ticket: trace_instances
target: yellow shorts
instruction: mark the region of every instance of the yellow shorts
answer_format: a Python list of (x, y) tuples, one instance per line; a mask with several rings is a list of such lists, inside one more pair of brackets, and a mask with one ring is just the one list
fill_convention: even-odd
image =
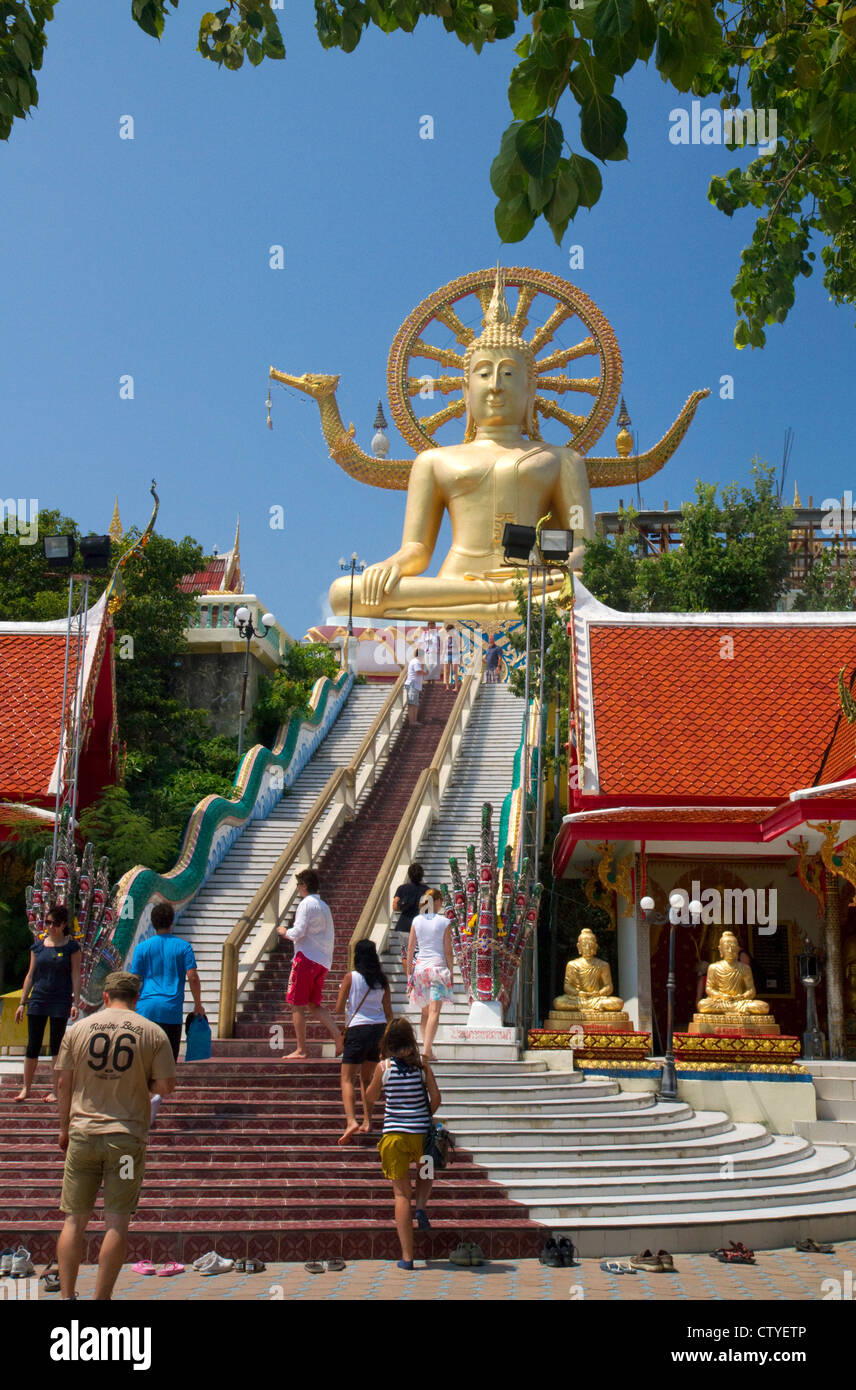
[(400, 1133), (390, 1133), (383, 1136), (377, 1146), (381, 1157), (384, 1176), (393, 1180), (406, 1178), (413, 1163), (421, 1160), (424, 1146), (424, 1134)]
[(90, 1213), (103, 1181), (104, 1211), (119, 1214), (133, 1214), (136, 1210), (145, 1168), (146, 1142), (128, 1133), (117, 1132), (90, 1134), (71, 1130), (66, 1155), (60, 1209), (67, 1214)]

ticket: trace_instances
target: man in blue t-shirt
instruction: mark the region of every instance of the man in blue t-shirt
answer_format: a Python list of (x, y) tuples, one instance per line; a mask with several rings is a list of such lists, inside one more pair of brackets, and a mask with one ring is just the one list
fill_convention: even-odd
[(139, 944), (134, 954), (131, 970), (144, 982), (136, 1008), (139, 1014), (158, 1024), (167, 1035), (177, 1062), (179, 1052), (184, 1009), (185, 979), (190, 987), (197, 1016), (206, 1016), (202, 1003), (200, 981), (191, 944), (171, 935), (174, 914), (172, 907), (167, 902), (159, 902), (153, 907), (151, 919), (155, 934)]

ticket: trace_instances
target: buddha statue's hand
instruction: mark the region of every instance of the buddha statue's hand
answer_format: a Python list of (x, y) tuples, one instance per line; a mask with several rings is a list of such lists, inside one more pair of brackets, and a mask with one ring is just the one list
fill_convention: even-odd
[(361, 591), (361, 600), (363, 605), (373, 607), (381, 605), (386, 595), (397, 587), (401, 578), (401, 567), (393, 556), (386, 561), (367, 567), (362, 576)]

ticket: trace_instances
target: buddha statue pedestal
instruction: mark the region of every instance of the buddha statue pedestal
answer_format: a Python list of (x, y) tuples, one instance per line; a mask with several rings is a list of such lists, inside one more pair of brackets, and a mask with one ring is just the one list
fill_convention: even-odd
[(712, 1014), (696, 1013), (688, 1027), (688, 1033), (692, 1035), (703, 1034), (724, 1034), (736, 1036), (779, 1035), (781, 1030), (771, 1014), (755, 1015), (738, 1012)]
[(650, 1033), (636, 1033), (628, 1014), (623, 1011), (623, 1000), (614, 995), (609, 964), (597, 957), (597, 939), (589, 929), (583, 929), (577, 941), (579, 956), (567, 964), (564, 980), (564, 993), (555, 1000), (541, 1030), (532, 1030), (529, 1035), (529, 1046), (536, 1049), (555, 1048), (572, 1048), (579, 1061), (642, 1059), (650, 1052)]

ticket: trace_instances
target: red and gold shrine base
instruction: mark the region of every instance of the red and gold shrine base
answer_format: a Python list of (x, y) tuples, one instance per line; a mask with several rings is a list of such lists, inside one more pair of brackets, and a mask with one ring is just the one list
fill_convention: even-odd
[(712, 1061), (736, 1064), (753, 1062), (771, 1064), (791, 1064), (800, 1056), (801, 1046), (799, 1037), (742, 1032), (737, 1029), (728, 1029), (718, 1033), (696, 1034), (674, 1033), (674, 1053), (677, 1062), (693, 1062)]
[(651, 1033), (617, 1030), (603, 1024), (590, 1024), (586, 1022), (581, 1031), (567, 1028), (561, 1030), (541, 1029), (530, 1030), (528, 1034), (528, 1048), (535, 1050), (572, 1050), (579, 1061), (618, 1060), (642, 1060), (651, 1053)]

